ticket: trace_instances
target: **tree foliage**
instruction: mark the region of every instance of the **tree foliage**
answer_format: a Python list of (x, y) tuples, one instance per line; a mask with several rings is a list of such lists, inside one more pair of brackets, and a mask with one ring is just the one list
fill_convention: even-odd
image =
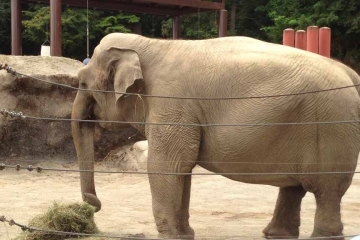
[[(63, 55), (74, 58), (82, 59), (86, 57), (87, 27), (87, 20), (89, 16), (89, 37), (91, 45), (93, 49), (104, 35), (114, 32), (131, 32), (130, 25), (139, 22), (139, 18), (134, 15), (119, 13), (89, 10), (83, 9), (64, 7), (62, 13), (62, 39)], [(23, 36), (24, 39), (39, 46), (47, 40), (49, 40), (50, 12), (49, 6), (36, 4), (30, 5), (27, 10), (23, 11), (23, 25), (25, 30)]]
[(360, 1), (356, 0), (350, 0), (346, 1), (340, 0), (269, 0), (267, 4), (256, 8), (256, 10), (265, 14), (266, 12), (274, 24), (268, 25), (264, 25), (262, 28), (273, 42), (281, 42), (282, 32), (285, 28), (304, 29), (308, 26), (315, 25), (321, 27), (330, 27), (332, 31), (332, 56), (342, 60), (347, 64), (360, 71), (359, 63), (360, 61), (360, 41), (358, 40), (360, 36)]
[(11, 39), (10, 33), (11, 25), (11, 21), (10, 23), (11, 16), (10, 1), (6, 0), (0, 0), (0, 17), (1, 15), (0, 22), (0, 53), (3, 53), (8, 54), (12, 51), (10, 51), (11, 47), (10, 45)]
[[(203, 13), (198, 13), (191, 15), (181, 17), (181, 21), (182, 37), (184, 39), (204, 39), (213, 38), (218, 36), (218, 13), (214, 12), (207, 12)], [(161, 33), (163, 37), (168, 38), (172, 37), (172, 19), (167, 20), (162, 22), (162, 29)]]
[[(273, 23), (267, 14), (267, 13), (257, 11), (257, 8), (265, 6), (270, 0), (253, 0), (249, 1), (239, 0), (227, 0), (226, 3), (226, 7), (229, 11), (229, 21), (233, 17), (234, 19), (234, 29), (227, 34), (231, 35), (235, 35), (246, 36), (268, 41), (270, 36), (262, 29), (265, 26), (271, 26)], [(233, 13), (235, 16), (232, 16)]]

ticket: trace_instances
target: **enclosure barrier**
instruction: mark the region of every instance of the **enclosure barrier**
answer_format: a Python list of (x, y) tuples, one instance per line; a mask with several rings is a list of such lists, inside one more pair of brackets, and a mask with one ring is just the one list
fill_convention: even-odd
[[(313, 52), (318, 53), (324, 56), (330, 56), (330, 37), (331, 33), (329, 28), (322, 28), (319, 32), (317, 27), (308, 27), (308, 34), (302, 30), (296, 31), (287, 28), (284, 32), (284, 45), (286, 45)], [(316, 122), (299, 122), (277, 123), (263, 123), (219, 124), (215, 123), (209, 124), (196, 124), (139, 122), (131, 122), (134, 124), (157, 125), (173, 125), (193, 127), (253, 127), (287, 125), (308, 125), (331, 124), (348, 124), (360, 122), (359, 118), (354, 120), (344, 121)], [(39, 173), (43, 171), (70, 172), (87, 172), (106, 173), (139, 174), (148, 175), (152, 174), (161, 175), (220, 175), (219, 173), (184, 173), (168, 172), (164, 173), (160, 172), (140, 172), (118, 171), (106, 171), (62, 169), (38, 167), (30, 165), (24, 167), (19, 164), (13, 165), (8, 165), (2, 162), (0, 165), (0, 171), (6, 168), (12, 168), (18, 171), (25, 169), (31, 172), (34, 170)], [(190, 97), (168, 96), (162, 96), (126, 93), (120, 93), (126, 95), (135, 95), (139, 97), (166, 98), (175, 99), (217, 100), (252, 99), (282, 97), (307, 94), (311, 94), (331, 91), (360, 86), (360, 84), (346, 86), (313, 91), (262, 96), (212, 98)], [(89, 234), (49, 230), (31, 227), (17, 223), (13, 219), (9, 220), (4, 216), (0, 216), (0, 222), (7, 223), (12, 226), (20, 227), (24, 231), (34, 231), (52, 233), (60, 235), (85, 236), (89, 236), (122, 239), (144, 239), (146, 238), (95, 234)], [(0, 113), (6, 117), (10, 117), (16, 119), (28, 120), (63, 121), (72, 122), (70, 121), (92, 122), (123, 123), (125, 122), (113, 121), (91, 120), (69, 119), (50, 118), (29, 116), (25, 115), (22, 112), (10, 111), (1, 108)], [(17, 72), (6, 64), (0, 64), (0, 70), (5, 70), (12, 75), (25, 76), (48, 84), (52, 84), (78, 91), (86, 91), (112, 93), (119, 93), (112, 91), (106, 91), (90, 89), (81, 89), (67, 85), (47, 81)], [(276, 172), (272, 173), (221, 173), (221, 175), (299, 175), (342, 174), (360, 174), (360, 172), (303, 172), (299, 173), (293, 172)], [(328, 239), (336, 239), (342, 237), (355, 237), (359, 235), (349, 235), (345, 236), (337, 236), (325, 237)], [(300, 238), (304, 240), (317, 239), (324, 239), (324, 237), (312, 237), (308, 238)], [(158, 238), (151, 238), (154, 240), (158, 240)]]
[(320, 28), (317, 26), (307, 26), (307, 31), (303, 30), (299, 30), (295, 31), (293, 28), (288, 28), (283, 31), (283, 45), (293, 47), (315, 53), (319, 54), (326, 57), (330, 58), (331, 54), (331, 29), (327, 27)]
[[(165, 239), (155, 238), (147, 238), (139, 237), (125, 236), (121, 236), (101, 234), (92, 234), (82, 233), (70, 232), (51, 230), (33, 227), (21, 224), (12, 219), (8, 220), (5, 216), (0, 216), (0, 222), (7, 223), (11, 226), (15, 226), (20, 227), (22, 231), (24, 231), (35, 232), (35, 231), (39, 232), (55, 234), (60, 236), (87, 237), (105, 238), (110, 239), (133, 240), (163, 240)], [(360, 236), (358, 235), (345, 235), (341, 236), (334, 236), (326, 237), (326, 239), (351, 238)], [(324, 237), (312, 237), (308, 238), (297, 238), (300, 240), (315, 240), (324, 239)], [(201, 239), (214, 239), (215, 235), (210, 237), (201, 237)], [(254, 239), (254, 237), (248, 236), (240, 236), (243, 238), (250, 239)], [(229, 239), (226, 237), (216, 237), (216, 239), (221, 240)], [(237, 236), (233, 236), (229, 238), (232, 238)], [(281, 240), (279, 239), (272, 239), (275, 240)]]

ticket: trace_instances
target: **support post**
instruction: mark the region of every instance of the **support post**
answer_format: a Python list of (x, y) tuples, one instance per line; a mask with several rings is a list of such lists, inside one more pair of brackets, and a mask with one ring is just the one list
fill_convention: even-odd
[(133, 30), (133, 33), (140, 35), (142, 35), (142, 27), (140, 22), (136, 23), (133, 27), (132, 32)]
[(306, 50), (307, 48), (307, 44), (306, 39), (307, 41), (307, 35), (306, 31), (302, 30), (298, 30), (297, 32), (296, 30), (295, 37), (295, 48), (302, 49), (302, 50)]
[(316, 26), (309, 26), (307, 29), (307, 51), (309, 51), (315, 53), (319, 53), (319, 28)]
[(51, 48), (51, 56), (62, 56), (62, 37), (61, 16), (61, 11), (62, 13), (61, 6), (61, 0), (50, 0), (50, 16), (51, 24), (50, 22), (51, 28), (51, 34), (50, 38)]
[(22, 55), (22, 37), (21, 10), (21, 4), (20, 0), (11, 0), (11, 50), (11, 54), (14, 55)]
[(180, 16), (174, 16), (172, 22), (173, 20), (172, 24), (173, 28), (173, 39), (180, 39), (181, 37), (181, 21)]
[(219, 37), (226, 37), (227, 35), (227, 21), (228, 15), (227, 10), (223, 9), (224, 10), (220, 10), (219, 23)]
[(295, 33), (294, 29), (288, 28), (283, 31), (283, 45), (287, 46), (294, 47), (295, 43)]
[(331, 46), (331, 29), (327, 27), (321, 27), (319, 33), (319, 54), (326, 57), (330, 58)]

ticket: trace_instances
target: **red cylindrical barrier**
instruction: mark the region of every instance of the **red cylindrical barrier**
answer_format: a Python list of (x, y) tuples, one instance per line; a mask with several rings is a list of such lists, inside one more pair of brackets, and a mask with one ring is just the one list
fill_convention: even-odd
[(295, 47), (299, 49), (306, 50), (307, 50), (307, 36), (306, 31), (302, 30), (298, 30), (297, 32), (296, 30), (295, 37)]
[(331, 44), (331, 29), (327, 27), (321, 27), (319, 31), (319, 54), (323, 56), (328, 57), (330, 58)]
[(319, 28), (316, 26), (309, 26), (307, 29), (307, 51), (313, 52), (314, 53), (318, 53), (319, 51)]
[(294, 47), (295, 41), (295, 33), (294, 29), (288, 28), (283, 31), (283, 45)]

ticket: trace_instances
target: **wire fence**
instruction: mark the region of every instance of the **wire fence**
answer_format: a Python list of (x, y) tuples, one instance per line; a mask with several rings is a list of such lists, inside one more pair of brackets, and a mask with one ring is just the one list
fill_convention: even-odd
[[(218, 124), (214, 123), (206, 124), (178, 123), (163, 122), (158, 123), (154, 122), (137, 122), (115, 121), (92, 120), (76, 119), (65, 119), (46, 117), (25, 116), (22, 112), (11, 111), (1, 108), (0, 113), (5, 116), (9, 116), (16, 119), (23, 119), (45, 121), (62, 121), (69, 122), (74, 121), (81, 122), (104, 123), (144, 125), (162, 125), (175, 126), (198, 127), (254, 127), (277, 126), (310, 125), (350, 124), (359, 123), (360, 121), (356, 119), (352, 120), (311, 122), (255, 123), (236, 123)], [(186, 100), (201, 100), (205, 101), (218, 100), (235, 100), (258, 99), (274, 98), (303, 95), (327, 92), (334, 91), (356, 87), (360, 87), (360, 84), (351, 85), (326, 89), (294, 93), (258, 96), (236, 97), (198, 97), (168, 96), (141, 94), (112, 91), (107, 91), (96, 89), (84, 89), (64, 84), (46, 81), (42, 79), (17, 72), (6, 64), (0, 64), (0, 70), (5, 70), (9, 73), (15, 76), (25, 77), (42, 82), (47, 84), (51, 84), (77, 91), (98, 92), (152, 98)], [(194, 173), (162, 172), (120, 171), (84, 170), (53, 168), (42, 167), (40, 166), (35, 167), (31, 165), (24, 167), (19, 164), (13, 165), (2, 163), (0, 166), (0, 170), (7, 168), (14, 169), (18, 171), (27, 169), (30, 172), (35, 170), (39, 173), (43, 171), (68, 172), (91, 172), (103, 174), (115, 173), (119, 174), (160, 175), (180, 175), (184, 176), (195, 175), (208, 176), (212, 175), (237, 176), (253, 176), (260, 175), (265, 176), (288, 175), (292, 176), (301, 175), (320, 175), (343, 174), (356, 174), (360, 173), (356, 171), (328, 171), (306, 172), (280, 172), (264, 173), (260, 172), (248, 173)], [(87, 234), (49, 230), (31, 227), (17, 223), (13, 220), (8, 220), (2, 215), (0, 222), (6, 222), (13, 226), (18, 226), (24, 231), (35, 231), (72, 236), (87, 236), (105, 238), (128, 239), (146, 239), (142, 237), (117, 236), (102, 234)], [(264, 163), (242, 162), (218, 162), (224, 164), (290, 164), (312, 164), (316, 165), (331, 164), (331, 163)], [(344, 237), (355, 237), (360, 234), (355, 235), (306, 238), (299, 238), (303, 240), (320, 239), (334, 239)], [(240, 238), (254, 238), (250, 236), (239, 236)], [(159, 238), (145, 238), (156, 240)], [(356, 163), (345, 163), (355, 165)]]
[(23, 119), (37, 120), (48, 121), (76, 122), (100, 123), (123, 124), (141, 125), (174, 126), (197, 127), (255, 127), (278, 126), (284, 126), (307, 125), (323, 125), (346, 124), (350, 124), (359, 123), (360, 120), (354, 120), (332, 121), (307, 122), (296, 122), (264, 123), (250, 124), (252, 123), (227, 124), (206, 124), (184, 123), (162, 122), (143, 122), (121, 121), (116, 121), (96, 120), (74, 119), (53, 118), (47, 117), (39, 117), (29, 116), (25, 115), (21, 112), (10, 111), (4, 108), (0, 109), (0, 114), (14, 118)]
[[(333, 162), (332, 161), (326, 162), (257, 162), (239, 161), (235, 162), (229, 161), (212, 161), (200, 160), (195, 163), (208, 164), (227, 164), (232, 165), (236, 164), (257, 165), (302, 165), (306, 166), (311, 165), (320, 165), (324, 166), (329, 165), (347, 165), (356, 166), (360, 165), (360, 162), (354, 161), (353, 163)], [(19, 163), (17, 162), (23, 163), (36, 164), (40, 162), (49, 163), (54, 162), (59, 164), (59, 160), (45, 159), (38, 159), (30, 160), (13, 158), (15, 159), (8, 160), (2, 159), (0, 162), (4, 162), (1, 164), (8, 164), (11, 162), (14, 163), (14, 162)], [(116, 165), (117, 163), (110, 161), (96, 161), (97, 164)], [(79, 162), (76, 160), (66, 160), (66, 162), (60, 162), (64, 164), (76, 164)], [(161, 161), (163, 160), (152, 160), (152, 162), (164, 163), (169, 162), (169, 160)], [(186, 163), (191, 163), (191, 161), (181, 160), (181, 162)], [(127, 159), (127, 161), (132, 162), (137, 162), (133, 159)], [(85, 161), (80, 161), (84, 163), (95, 162), (93, 161)], [(18, 165), (16, 164), (9, 164), (11, 165)]]
[(10, 168), (15, 169), (18, 171), (27, 169), (30, 172), (35, 170), (39, 173), (43, 171), (68, 172), (89, 172), (103, 174), (127, 174), (148, 175), (152, 175), (175, 176), (192, 176), (196, 175), (201, 176), (213, 176), (217, 175), (226, 176), (279, 176), (288, 175), (292, 176), (313, 175), (326, 175), (349, 174), (359, 174), (360, 172), (356, 171), (333, 171), (311, 172), (271, 172), (262, 173), (264, 172), (244, 173), (235, 172), (215, 173), (211, 172), (207, 173), (192, 173), (170, 172), (152, 172), (130, 171), (113, 171), (91, 170), (83, 170), (69, 169), (49, 168), (43, 167), (37, 166), (39, 167), (34, 167), (30, 165), (28, 167), (24, 167), (18, 164), (16, 165), (10, 165), (0, 164), (0, 170), (4, 170), (6, 168)]
[(237, 97), (192, 97), (174, 96), (152, 95), (135, 93), (131, 93), (114, 91), (108, 91), (96, 89), (84, 89), (64, 84), (53, 82), (48, 81), (32, 76), (27, 75), (16, 71), (6, 64), (0, 64), (0, 70), (5, 70), (9, 73), (15, 76), (20, 76), (25, 77), (45, 83), (59, 86), (67, 88), (76, 91), (99, 92), (104, 93), (117, 94), (121, 94), (125, 96), (134, 96), (150, 98), (172, 99), (183, 100), (237, 100), (256, 99), (273, 98), (293, 96), (319, 93), (333, 91), (346, 89), (356, 87), (360, 87), (360, 84), (356, 84), (345, 86), (326, 89), (309, 91), (294, 93), (283, 94), (271, 95), (259, 96)]
[[(152, 238), (125, 236), (119, 236), (104, 234), (91, 234), (71, 232), (60, 231), (43, 229), (39, 228), (31, 227), (18, 223), (13, 220), (7, 220), (4, 215), (0, 217), (0, 222), (7, 222), (11, 226), (16, 226), (21, 227), (22, 231), (37, 232), (49, 233), (59, 235), (71, 236), (82, 237), (90, 237), (107, 238), (114, 239), (135, 240), (139, 240), (143, 239), (150, 240), (176, 240), (173, 238)], [(329, 239), (347, 238), (359, 236), (360, 235), (346, 235), (342, 236), (338, 236), (318, 237), (302, 238), (298, 238), (294, 236), (290, 238), (287, 236), (274, 236), (273, 240), (288, 240), (296, 238), (296, 239), (303, 240)], [(264, 239), (262, 238), (258, 238), (251, 236), (225, 236), (227, 237), (216, 236), (216, 239), (235, 239), (233, 238), (242, 239)], [(204, 236), (200, 236), (201, 239), (214, 239), (214, 236), (208, 237)]]

